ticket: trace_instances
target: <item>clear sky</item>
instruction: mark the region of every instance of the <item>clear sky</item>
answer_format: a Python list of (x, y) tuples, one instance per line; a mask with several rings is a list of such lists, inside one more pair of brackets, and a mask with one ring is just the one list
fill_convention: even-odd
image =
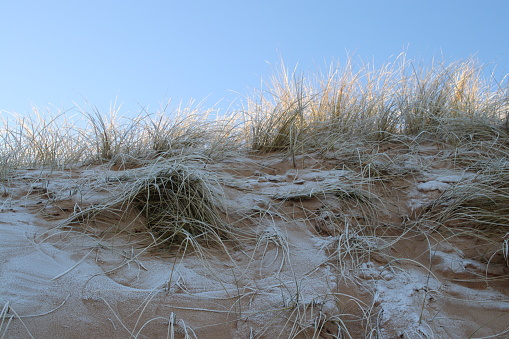
[(427, 63), (434, 57), (452, 61), (476, 55), (481, 63), (496, 63), (498, 75), (509, 73), (509, 0), (359, 0), (259, 0), (255, 1), (239, 0), (135, 0), (0, 0), (0, 110), (25, 114), (34, 106), (41, 108), (51, 107), (52, 111), (72, 109), (75, 102), (83, 107), (86, 101), (106, 112), (112, 102), (123, 103), (121, 114), (137, 114), (143, 106), (154, 112), (169, 97), (175, 105), (193, 98), (200, 101), (207, 97), (204, 106), (208, 108), (224, 97), (218, 107), (227, 107), (229, 102), (241, 94), (248, 94), (252, 88), (259, 88), (261, 79), (270, 75), (281, 57), (290, 68), (298, 62), (300, 70), (314, 70), (335, 60), (344, 63), (349, 53), (356, 59), (382, 63), (405, 50), (411, 58)]

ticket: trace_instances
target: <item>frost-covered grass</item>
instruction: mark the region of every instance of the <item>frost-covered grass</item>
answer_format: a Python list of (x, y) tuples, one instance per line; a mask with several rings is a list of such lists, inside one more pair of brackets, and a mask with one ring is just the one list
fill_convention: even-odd
[[(426, 251), (432, 252), (431, 239), (447, 242), (458, 234), (476, 237), (494, 247), (484, 256), (490, 260), (500, 253), (508, 261), (509, 203), (508, 181), (509, 137), (509, 86), (507, 78), (486, 77), (486, 67), (470, 59), (447, 64), (435, 62), (420, 68), (402, 55), (378, 69), (368, 65), (355, 66), (351, 59), (344, 65), (332, 65), (327, 73), (308, 75), (288, 70), (284, 66), (257, 91), (244, 99), (241, 106), (220, 116), (213, 110), (194, 105), (171, 107), (170, 103), (157, 112), (142, 112), (134, 117), (123, 117), (119, 107), (114, 107), (108, 112), (100, 112), (95, 108), (81, 108), (75, 113), (40, 114), (36, 109), (30, 118), (7, 112), (2, 114), (0, 148), (0, 190), (5, 196), (14, 170), (31, 168), (59, 170), (86, 165), (99, 165), (124, 170), (118, 190), (100, 204), (77, 206), (60, 227), (79, 224), (84, 232), (93, 225), (95, 217), (103, 213), (125, 215), (132, 213), (146, 224), (128, 235), (135, 237), (141, 233), (152, 241), (147, 248), (179, 248), (179, 253), (189, 253), (188, 247), (205, 256), (213, 246), (227, 252), (242, 249), (242, 241), (255, 243), (253, 252), (260, 252), (262, 259), (272, 253), (281, 260), (277, 273), (292, 265), (292, 248), (286, 234), (277, 229), (277, 222), (304, 213), (301, 222), (312, 227), (324, 239), (332, 269), (344, 276), (337, 281), (352, 282), (371, 275), (367, 265), (375, 258), (387, 262), (383, 268), (389, 270), (401, 259), (392, 255), (392, 245), (423, 235), (430, 241)], [(226, 194), (221, 190), (233, 182), (216, 179), (209, 165), (231, 157), (255, 156), (268, 158), (274, 154), (300, 169), (313, 171), (303, 165), (307, 156), (335, 164), (334, 170), (342, 170), (346, 177), (329, 181), (308, 180), (309, 186), (295, 177), (291, 183), (273, 175), (266, 176), (274, 185), (287, 184), (291, 189), (274, 191), (267, 199), (272, 202), (249, 210), (235, 220), (223, 204)], [(354, 303), (353, 312), (330, 317), (315, 309), (320, 303), (303, 300), (299, 285), (295, 280), (295, 291), (288, 289), (276, 311), (287, 319), (281, 333), (290, 328), (293, 337), (306, 333), (315, 338), (333, 328), (337, 336), (351, 337), (349, 327), (362, 325), (366, 338), (379, 335), (381, 313), (375, 304), (337, 291), (327, 297), (331, 304)], [(442, 166), (468, 173), (462, 181), (434, 186), (428, 182), (415, 187), (442, 193), (410, 216), (402, 215), (404, 208), (396, 191), (406, 189), (403, 184)], [(9, 323), (6, 305), (0, 314), (0, 333), (4, 334)], [(303, 205), (313, 199), (322, 203), (320, 207)], [(243, 183), (237, 185), (243, 193), (252, 189)], [(264, 221), (269, 221), (273, 228), (263, 231)], [(260, 335), (271, 327), (269, 322)], [(237, 222), (234, 227), (225, 220)], [(171, 333), (174, 324), (170, 315)]]
[(312, 149), (327, 149), (336, 147), (342, 141), (356, 139), (371, 141), (391, 140), (403, 136), (417, 137), (457, 145), (467, 142), (506, 138), (508, 133), (509, 89), (507, 78), (486, 77), (487, 67), (479, 65), (473, 58), (448, 64), (435, 62), (426, 67), (418, 67), (402, 55), (378, 69), (374, 69), (369, 65), (354, 66), (351, 59), (344, 65), (332, 65), (326, 74), (307, 75), (287, 70), (283, 64), (280, 71), (264, 83), (264, 87), (245, 99), (241, 108), (214, 118), (208, 118), (217, 111), (195, 105), (171, 107), (170, 103), (156, 112), (142, 112), (134, 117), (123, 117), (119, 107), (112, 107), (110, 112), (99, 112), (95, 107), (81, 108), (75, 113), (41, 114), (35, 107), (33, 116), (25, 117), (15, 113), (2, 112), (0, 147), (0, 172), (4, 178), (8, 169), (29, 166), (63, 167), (80, 162), (123, 162), (193, 152), (200, 152), (212, 157), (234, 150), (269, 152), (275, 151), (306, 152)]

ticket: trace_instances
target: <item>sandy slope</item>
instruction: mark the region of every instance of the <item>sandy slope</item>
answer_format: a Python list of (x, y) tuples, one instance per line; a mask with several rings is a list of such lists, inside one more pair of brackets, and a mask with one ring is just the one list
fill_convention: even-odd
[[(232, 158), (202, 167), (222, 191), (225, 216), (235, 229), (252, 235), (238, 246), (229, 245), (228, 254), (220, 249), (209, 248), (205, 257), (190, 249), (183, 257), (173, 249), (146, 249), (149, 239), (143, 229), (142, 221), (123, 211), (100, 214), (86, 226), (54, 228), (74, 212), (103, 201), (122, 190), (124, 170), (93, 166), (61, 171), (18, 170), (5, 184), (0, 202), (0, 302), (8, 306), (0, 332), (6, 338), (149, 338), (184, 337), (185, 333), (202, 338), (271, 338), (282, 337), (346, 338), (350, 337), (413, 338), (425, 337), (448, 338), (484, 337), (507, 331), (509, 320), (509, 271), (500, 251), (477, 238), (419, 228), (415, 224), (423, 210), (444, 191), (475, 174), (436, 160), (438, 149), (423, 147), (414, 153), (394, 152), (391, 164), (372, 162), (385, 177), (370, 184), (359, 180), (359, 172), (350, 169), (349, 162), (335, 154), (297, 156), (294, 168), (292, 159), (277, 155)], [(366, 206), (333, 190), (338, 184), (362, 188), (373, 194)], [(372, 202), (377, 210), (369, 210)]]

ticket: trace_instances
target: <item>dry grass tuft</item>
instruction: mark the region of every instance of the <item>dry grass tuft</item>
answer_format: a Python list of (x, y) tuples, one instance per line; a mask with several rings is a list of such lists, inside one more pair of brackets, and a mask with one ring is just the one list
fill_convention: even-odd
[(180, 243), (190, 236), (203, 239), (207, 242), (219, 242), (223, 239), (227, 239), (230, 232), (219, 216), (217, 206), (217, 198), (211, 189), (200, 175), (185, 168), (179, 166), (177, 167), (161, 169), (145, 178), (136, 180), (129, 189), (131, 193), (126, 199), (132, 207), (140, 211), (147, 223), (147, 228), (166, 244)]
[(424, 219), (428, 218), (437, 223), (438, 227), (444, 225), (448, 227), (482, 229), (490, 230), (490, 232), (500, 232), (504, 234), (508, 232), (509, 218), (509, 164), (507, 160), (503, 159), (498, 161), (493, 162), (486, 168), (473, 178), (457, 184), (450, 189), (446, 191), (427, 208), (428, 212), (424, 215)]
[(234, 233), (222, 220), (220, 214), (220, 204), (221, 198), (216, 187), (210, 178), (211, 174), (197, 168), (198, 164), (185, 164), (180, 161), (172, 162), (164, 161), (148, 168), (133, 171), (122, 179), (131, 181), (126, 185), (121, 193), (100, 204), (89, 207), (71, 216), (63, 225), (78, 221), (89, 220), (102, 212), (111, 211), (134, 211), (144, 222), (148, 231), (154, 236), (154, 245), (161, 246), (181, 245), (187, 240), (196, 246), (198, 241), (202, 241), (208, 244), (212, 243), (224, 247), (223, 240), (235, 238)]
[(309, 101), (306, 86), (304, 79), (294, 72), (290, 75), (283, 64), (280, 72), (270, 79), (268, 86), (268, 90), (260, 93), (259, 96), (248, 100), (247, 113), (249, 117), (247, 127), (250, 128), (251, 142), (251, 148), (256, 151), (264, 152), (283, 151), (296, 147), (303, 133), (307, 126), (308, 122), (305, 116), (306, 112), (306, 107)]

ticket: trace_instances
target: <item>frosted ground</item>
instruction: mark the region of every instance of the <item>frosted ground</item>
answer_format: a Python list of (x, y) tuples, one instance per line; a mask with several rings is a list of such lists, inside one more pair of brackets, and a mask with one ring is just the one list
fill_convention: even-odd
[(472, 60), (451, 65), (436, 65), (428, 70), (417, 71), (405, 63), (375, 72), (368, 68), (357, 73), (350, 68), (311, 81), (282, 71), (265, 91), (245, 103), (245, 108), (218, 121), (203, 119), (204, 112), (195, 108), (141, 115), (133, 120), (91, 110), (80, 112), (85, 127), (68, 122), (62, 117), (34, 119), (13, 116), (4, 120), (0, 172), (0, 336), (6, 338), (196, 338), (504, 338), (509, 334), (509, 181), (509, 128), (507, 124), (507, 86), (487, 86)]

